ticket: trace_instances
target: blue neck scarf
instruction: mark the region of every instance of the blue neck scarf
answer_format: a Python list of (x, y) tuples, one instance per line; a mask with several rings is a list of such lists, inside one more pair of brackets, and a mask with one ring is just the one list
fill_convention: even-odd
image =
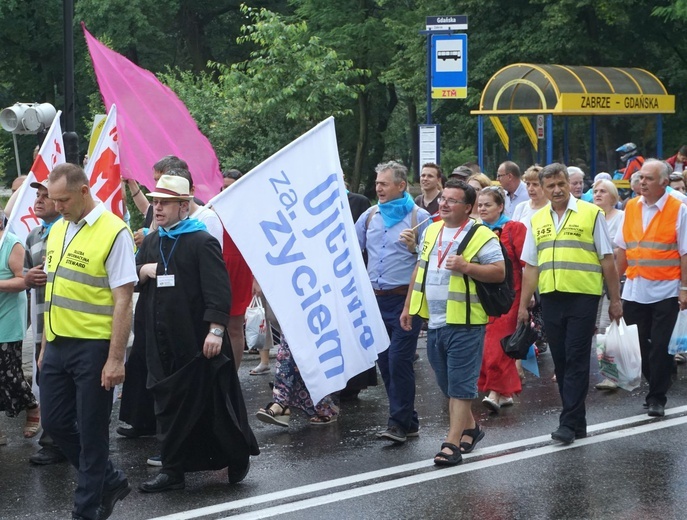
[(483, 224), (487, 226), (492, 231), (497, 228), (502, 229), (507, 222), (511, 220), (511, 219), (504, 214), (501, 214), (501, 215), (498, 220), (491, 224), (483, 220)]
[(41, 235), (41, 239), (45, 240), (48, 236), (53, 225), (63, 217), (59, 216), (51, 223), (46, 223), (46, 221), (42, 220), (41, 221), (42, 225), (44, 229), (43, 233)]
[(390, 228), (401, 221), (407, 214), (411, 212), (414, 206), (414, 201), (406, 191), (402, 197), (388, 202), (378, 204), (378, 209), (383, 218), (385, 227)]
[(181, 234), (192, 233), (199, 231), (207, 231), (207, 228), (205, 224), (199, 220), (187, 218), (187, 219), (181, 221), (167, 232), (163, 227), (159, 228), (159, 233), (160, 237), (168, 237), (176, 240)]

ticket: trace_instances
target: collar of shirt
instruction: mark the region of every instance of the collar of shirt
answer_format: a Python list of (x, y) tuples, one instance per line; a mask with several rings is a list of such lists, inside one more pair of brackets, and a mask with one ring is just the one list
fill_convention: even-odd
[(640, 196), (638, 203), (648, 208), (654, 206), (658, 207), (658, 210), (662, 211), (667, 201), (667, 197), (670, 196), (667, 191), (659, 199), (655, 204), (648, 204), (643, 195)]
[[(569, 210), (576, 212), (578, 211), (577, 205), (578, 199), (571, 195), (570, 194), (566, 208), (566, 211)], [(550, 213), (555, 213), (552, 207), (550, 202), (549, 201), (548, 206)]]
[(71, 225), (78, 227), (83, 226), (84, 222), (90, 226), (92, 226), (105, 211), (105, 206), (99, 201), (94, 208), (82, 219), (76, 223), (70, 222), (70, 226)]
[(516, 190), (512, 192), (509, 192), (508, 195), (509, 196), (511, 200), (518, 198), (524, 195), (528, 197), (526, 184), (522, 181), (521, 180)]

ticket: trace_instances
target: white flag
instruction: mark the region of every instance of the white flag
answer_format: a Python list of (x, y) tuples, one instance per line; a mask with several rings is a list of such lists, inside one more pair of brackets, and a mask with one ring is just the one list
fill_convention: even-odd
[(350, 378), (374, 366), (378, 353), (388, 348), (389, 340), (364, 264), (352, 220), (339, 159), (333, 118), (329, 118), (249, 172), (210, 202), (243, 255), (260, 285), (277, 318), (314, 403), (331, 393), (342, 389)]
[(29, 187), (31, 183), (44, 181), (55, 166), (65, 162), (64, 146), (63, 141), (60, 120), (61, 111), (58, 111), (48, 132), (40, 148), (39, 152), (25, 181), (21, 186), (6, 227), (11, 232), (20, 238), (23, 245), (30, 231), (41, 224), (40, 219), (35, 215), (33, 207), (36, 197), (36, 189)]
[(110, 110), (93, 152), (86, 166), (85, 171), (90, 181), (91, 192), (94, 197), (102, 202), (109, 211), (122, 218), (123, 214), (123, 203), (121, 189), (121, 181), (119, 151), (119, 142), (117, 126), (117, 112), (116, 107), (113, 103)]

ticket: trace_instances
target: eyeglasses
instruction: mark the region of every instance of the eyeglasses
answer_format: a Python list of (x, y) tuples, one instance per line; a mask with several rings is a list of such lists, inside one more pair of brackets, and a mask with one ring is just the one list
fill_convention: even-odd
[(454, 199), (448, 199), (442, 196), (440, 196), (438, 200), (439, 203), (444, 203), (444, 202), (450, 207), (451, 207), (457, 204), (466, 204), (466, 202), (465, 201), (461, 201)]
[(497, 174), (496, 179), (500, 179), (506, 177), (510, 175), (510, 173), (505, 173), (503, 174)]

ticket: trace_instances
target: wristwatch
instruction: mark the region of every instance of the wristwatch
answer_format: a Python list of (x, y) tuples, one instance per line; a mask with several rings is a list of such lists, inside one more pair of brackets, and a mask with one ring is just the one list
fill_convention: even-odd
[(223, 337), (224, 333), (224, 330), (219, 328), (211, 328), (209, 332), (214, 335), (219, 337)]

